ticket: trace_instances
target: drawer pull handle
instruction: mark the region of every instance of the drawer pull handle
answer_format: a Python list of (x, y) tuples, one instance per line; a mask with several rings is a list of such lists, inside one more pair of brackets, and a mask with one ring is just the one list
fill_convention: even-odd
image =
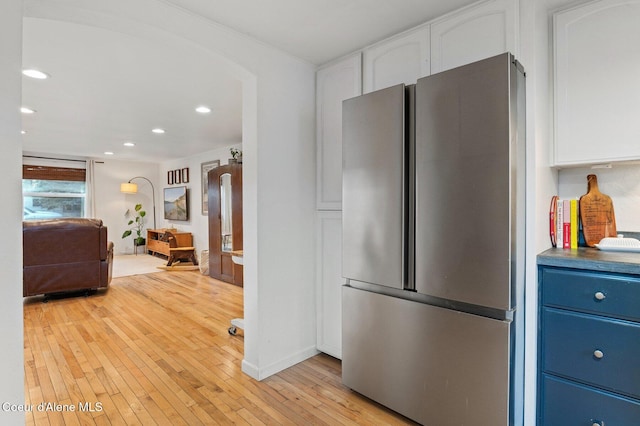
[(604, 357), (604, 353), (601, 350), (597, 349), (593, 352), (594, 357), (598, 359), (602, 359)]
[(595, 299), (596, 299), (600, 301), (605, 299), (606, 297), (604, 293), (599, 291), (595, 293)]

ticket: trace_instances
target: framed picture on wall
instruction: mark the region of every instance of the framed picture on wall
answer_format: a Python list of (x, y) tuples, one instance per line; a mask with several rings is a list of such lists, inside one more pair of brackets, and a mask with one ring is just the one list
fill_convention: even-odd
[(201, 175), (202, 213), (204, 216), (208, 215), (208, 172), (213, 169), (220, 166), (220, 160), (214, 160), (207, 162), (201, 163)]
[(174, 187), (164, 188), (164, 218), (168, 220), (173, 220), (188, 221), (188, 191), (186, 186), (178, 186)]

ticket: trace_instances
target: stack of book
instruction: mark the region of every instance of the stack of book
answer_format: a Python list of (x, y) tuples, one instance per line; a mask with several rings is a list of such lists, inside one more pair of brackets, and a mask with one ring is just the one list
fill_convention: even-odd
[(550, 222), (550, 236), (553, 247), (572, 249), (578, 248), (580, 230), (579, 207), (578, 199), (561, 199), (557, 196), (552, 196), (549, 214)]

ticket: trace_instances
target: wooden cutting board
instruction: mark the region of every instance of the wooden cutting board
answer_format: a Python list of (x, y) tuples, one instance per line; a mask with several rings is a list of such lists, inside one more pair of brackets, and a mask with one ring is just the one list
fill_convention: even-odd
[(585, 241), (588, 246), (593, 247), (600, 242), (601, 238), (617, 236), (615, 217), (613, 205), (611, 198), (599, 191), (596, 175), (587, 175), (588, 189), (587, 193), (581, 197), (579, 202), (580, 208), (580, 216), (582, 224)]

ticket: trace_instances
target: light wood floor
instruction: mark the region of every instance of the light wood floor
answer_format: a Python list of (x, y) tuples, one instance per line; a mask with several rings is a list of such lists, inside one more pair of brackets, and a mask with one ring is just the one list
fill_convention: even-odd
[[(26, 299), (24, 306), (25, 383), (27, 404), (32, 404), (34, 412), (27, 412), (27, 425), (140, 425), (287, 424), (302, 425), (315, 424), (338, 425), (343, 424), (392, 425), (413, 424), (406, 419), (342, 386), (340, 361), (326, 355), (319, 355), (260, 382), (242, 373), (243, 343), (242, 331), (232, 337), (227, 331), (230, 319), (242, 316), (242, 289), (192, 272), (181, 271), (114, 278), (108, 291), (91, 296), (53, 300), (43, 304), (41, 298)], [(41, 402), (56, 404), (68, 411), (37, 410)]]

